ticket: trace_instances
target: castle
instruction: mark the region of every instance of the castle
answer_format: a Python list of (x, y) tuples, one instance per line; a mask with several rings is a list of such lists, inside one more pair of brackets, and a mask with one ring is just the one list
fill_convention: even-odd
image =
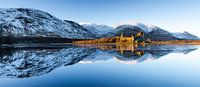
[(134, 41), (134, 36), (132, 34), (131, 37), (124, 37), (122, 32), (121, 35), (117, 37), (116, 38), (116, 43), (133, 43)]
[(138, 41), (134, 39), (139, 38), (143, 36), (143, 32), (137, 32), (139, 33), (135, 33), (137, 34), (133, 36), (134, 35), (132, 35), (128, 37), (129, 36), (124, 36), (122, 32), (120, 36), (119, 36), (107, 38), (103, 38), (91, 40), (76, 41), (75, 41), (72, 43), (79, 44), (92, 44), (107, 43), (115, 43), (119, 44), (117, 43), (122, 44), (128, 44), (137, 43)]
[(121, 35), (116, 37), (116, 43), (132, 43), (136, 42), (136, 43), (138, 42), (134, 39), (140, 37), (144, 36), (143, 35), (143, 32), (139, 31), (141, 32), (139, 32), (134, 36), (132, 35), (128, 37), (123, 36), (123, 33), (121, 33)]

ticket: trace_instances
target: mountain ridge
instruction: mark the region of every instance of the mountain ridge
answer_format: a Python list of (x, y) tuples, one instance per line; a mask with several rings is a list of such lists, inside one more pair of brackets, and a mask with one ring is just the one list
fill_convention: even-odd
[(68, 20), (63, 20), (59, 19), (52, 15), (46, 12), (40, 10), (27, 8), (10, 8), (4, 9), (6, 8), (0, 8), (0, 36), (2, 37), (6, 36), (17, 37), (54, 37), (59, 38), (80, 39), (93, 39), (100, 38), (117, 36), (121, 34), (121, 33), (125, 33), (123, 34), (129, 36), (132, 34), (134, 34), (140, 31), (144, 32), (145, 39), (158, 40), (198, 40), (200, 39), (196, 36), (187, 32), (181, 33), (175, 33), (169, 32), (159, 27), (151, 25), (146, 25), (142, 23), (122, 23), (116, 27), (109, 26), (105, 25), (91, 24), (80, 24), (76, 22)]
[(46, 12), (39, 10), (35, 9), (21, 8), (13, 8), (5, 9), (1, 8), (0, 11), (0, 21), (1, 33), (3, 36), (7, 36), (11, 35), (16, 37), (23, 36), (28, 36), (55, 37), (67, 38), (78, 39), (89, 39), (93, 38), (93, 36), (92, 34), (88, 34), (89, 31), (88, 31), (77, 23), (71, 21), (67, 21), (61, 20), (57, 18)]

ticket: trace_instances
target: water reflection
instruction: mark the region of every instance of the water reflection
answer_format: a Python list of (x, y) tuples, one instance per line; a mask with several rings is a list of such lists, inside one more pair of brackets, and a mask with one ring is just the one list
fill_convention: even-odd
[(78, 63), (91, 63), (99, 61), (105, 61), (109, 59), (114, 59), (120, 62), (121, 63), (129, 64), (133, 64), (149, 60), (154, 60), (159, 58), (170, 53), (182, 53), (186, 54), (197, 49), (198, 48), (197, 46), (185, 45), (147, 45), (145, 46), (128, 44), (124, 45), (120, 44), (103, 44), (99, 45), (70, 45), (59, 47), (54, 46), (50, 47), (27, 47), (5, 48), (1, 48), (0, 51), (0, 78), (22, 78), (35, 76), (39, 76), (45, 74), (46, 74), (57, 68), (61, 66), (65, 66), (72, 65)]

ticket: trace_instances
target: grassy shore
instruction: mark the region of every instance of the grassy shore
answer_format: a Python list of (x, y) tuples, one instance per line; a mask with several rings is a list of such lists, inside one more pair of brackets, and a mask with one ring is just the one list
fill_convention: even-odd
[(140, 45), (149, 44), (164, 44), (162, 45), (166, 44), (179, 45), (200, 45), (200, 40), (170, 40), (168, 41), (154, 41), (143, 43), (144, 42), (136, 43), (113, 43), (115, 42), (111, 43), (71, 43), (74, 44), (85, 44), (92, 45), (90, 44), (96, 45), (94, 44), (98, 45), (96, 44), (101, 45), (108, 45), (123, 44), (142, 44)]
[(152, 41), (151, 45), (152, 44), (175, 44), (173, 45), (177, 44), (190, 45), (200, 45), (200, 40), (172, 40), (168, 41)]

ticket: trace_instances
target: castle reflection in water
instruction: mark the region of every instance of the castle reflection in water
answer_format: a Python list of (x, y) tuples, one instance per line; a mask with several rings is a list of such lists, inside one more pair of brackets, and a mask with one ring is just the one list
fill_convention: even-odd
[[(114, 50), (118, 52), (123, 55), (124, 54), (128, 53), (131, 54), (135, 55), (140, 56), (144, 55), (144, 50), (140, 50), (136, 49), (138, 48), (138, 44), (75, 44), (78, 46), (88, 48), (86, 47), (91, 48), (95, 48), (103, 50)], [(143, 47), (146, 45), (139, 45), (139, 46), (143, 46)]]
[[(36, 76), (42, 75), (48, 73), (57, 68), (62, 66), (66, 66), (73, 65), (79, 63), (93, 63), (98, 61), (102, 61), (102, 62), (110, 59), (114, 59), (120, 62), (121, 63), (129, 64), (133, 64), (150, 60), (158, 59), (159, 58), (170, 53), (182, 53), (186, 54), (197, 49), (199, 47), (187, 45), (148, 45), (126, 44), (87, 44), (65, 45), (55, 45), (49, 46), (52, 44), (48, 44), (47, 47), (35, 47), (36, 45), (31, 46), (33, 47), (28, 47), (10, 48), (6, 48), (0, 49), (0, 78), (20, 78)], [(30, 46), (32, 45), (27, 45)]]

